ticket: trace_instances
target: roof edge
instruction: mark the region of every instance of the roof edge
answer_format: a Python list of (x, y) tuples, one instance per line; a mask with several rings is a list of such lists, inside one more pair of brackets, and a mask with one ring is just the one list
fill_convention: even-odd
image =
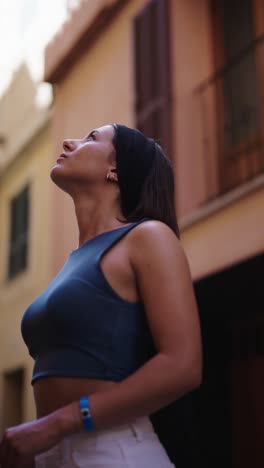
[(68, 71), (80, 57), (93, 43), (113, 20), (128, 0), (99, 0), (96, 2), (82, 2), (79, 8), (73, 11), (72, 14), (45, 49), (44, 56), (44, 81), (55, 84), (62, 80)]

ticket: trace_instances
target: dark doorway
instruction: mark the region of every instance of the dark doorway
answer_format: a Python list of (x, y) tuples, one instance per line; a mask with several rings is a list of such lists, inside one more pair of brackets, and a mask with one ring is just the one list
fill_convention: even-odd
[(264, 464), (264, 296), (263, 276), (264, 272), (264, 255), (259, 255), (200, 280), (194, 286), (200, 315), (203, 341), (204, 363), (203, 383), (199, 389), (192, 392), (160, 412), (154, 415), (153, 420), (160, 437), (177, 468), (249, 468), (263, 468)]

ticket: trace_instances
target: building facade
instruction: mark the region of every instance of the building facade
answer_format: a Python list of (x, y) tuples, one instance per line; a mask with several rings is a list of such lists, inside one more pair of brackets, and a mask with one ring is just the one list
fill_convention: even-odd
[[(162, 429), (168, 448), (178, 468), (200, 462), (203, 467), (246, 467), (258, 468), (263, 465), (263, 333), (263, 292), (260, 273), (264, 271), (264, 223), (263, 218), (264, 196), (264, 155), (263, 146), (264, 114), (263, 62), (264, 4), (259, 0), (105, 0), (89, 2), (84, 0), (45, 50), (45, 80), (53, 84), (54, 92), (52, 155), (54, 162), (61, 151), (63, 138), (80, 137), (97, 126), (117, 122), (139, 128), (160, 142), (173, 162), (176, 189), (175, 200), (183, 245), (189, 260), (200, 312), (204, 347), (204, 377), (202, 387), (176, 405), (167, 416), (167, 431)], [(70, 251), (77, 245), (77, 236), (72, 200), (54, 186), (51, 193), (53, 212), (51, 220), (52, 274), (56, 274)], [(57, 222), (58, 213), (62, 221)]]
[(0, 238), (0, 389), (0, 435), (5, 428), (36, 418), (31, 384), (32, 360), (22, 339), (20, 329), (22, 314), (26, 308), (48, 283), (51, 279), (50, 239), (50, 187), (47, 182), (51, 161), (50, 122), (49, 109), (38, 107), (36, 103), (36, 88), (25, 65), (21, 65), (14, 75), (9, 87), (0, 100), (0, 134), (1, 138), (0, 159), (0, 217), (1, 221)]

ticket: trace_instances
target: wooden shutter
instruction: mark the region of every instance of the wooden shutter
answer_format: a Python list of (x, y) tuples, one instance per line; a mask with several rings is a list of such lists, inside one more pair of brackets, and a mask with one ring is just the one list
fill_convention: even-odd
[(21, 271), (25, 269), (27, 264), (28, 240), (29, 214), (29, 186), (27, 186), (11, 201), (10, 212), (11, 217), (10, 236), (9, 259), (9, 266), (8, 277), (11, 278)]
[(158, 141), (169, 156), (171, 156), (172, 147), (171, 140), (171, 118), (170, 73), (169, 32), (168, 9), (168, 0), (150, 0), (146, 5), (134, 19), (135, 83), (135, 87), (136, 101), (135, 105), (136, 117), (136, 127), (150, 137)]
[(220, 192), (223, 193), (253, 177), (263, 170), (264, 165), (262, 145), (261, 112), (258, 69), (256, 57), (257, 48), (256, 35), (254, 27), (254, 6), (252, 0), (212, 0), (213, 24), (215, 51), (216, 79), (212, 84), (215, 88), (217, 111), (219, 181)]

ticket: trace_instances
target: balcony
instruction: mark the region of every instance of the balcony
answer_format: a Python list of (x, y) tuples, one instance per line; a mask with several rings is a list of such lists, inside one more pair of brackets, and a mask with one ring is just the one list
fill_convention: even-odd
[(199, 123), (199, 146), (202, 152), (204, 165), (207, 202), (216, 198), (236, 188), (253, 179), (264, 171), (264, 87), (263, 83), (264, 73), (264, 35), (253, 42), (238, 55), (219, 69), (207, 80), (199, 85), (194, 91), (197, 116)]

